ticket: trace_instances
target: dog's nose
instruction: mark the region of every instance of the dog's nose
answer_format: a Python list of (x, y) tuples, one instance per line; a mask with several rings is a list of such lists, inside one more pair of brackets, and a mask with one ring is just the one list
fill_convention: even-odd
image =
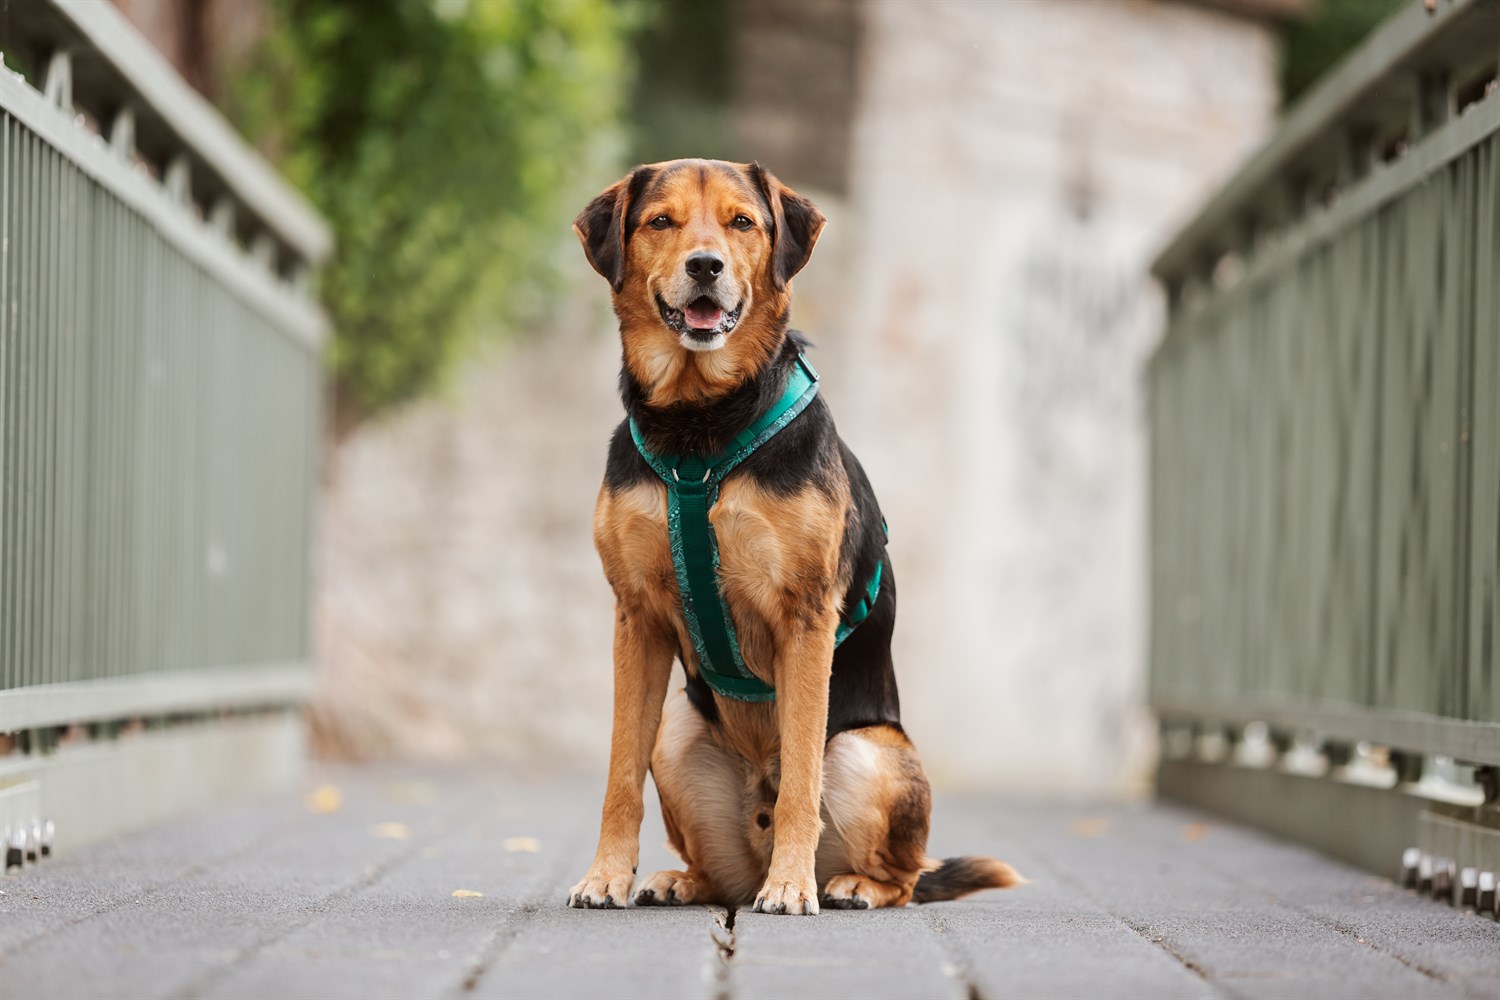
[(712, 253), (700, 253), (689, 257), (685, 264), (686, 273), (700, 284), (705, 285), (714, 282), (723, 269), (724, 265), (723, 259)]

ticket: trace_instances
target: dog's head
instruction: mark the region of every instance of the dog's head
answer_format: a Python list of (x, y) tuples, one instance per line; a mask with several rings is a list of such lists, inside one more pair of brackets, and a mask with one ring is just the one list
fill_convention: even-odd
[(785, 331), (791, 279), (807, 262), (825, 221), (821, 212), (758, 165), (708, 160), (680, 160), (639, 167), (595, 198), (576, 219), (573, 227), (593, 268), (610, 282), (628, 362), (646, 383), (696, 354), (714, 370), (746, 372), (768, 357)]

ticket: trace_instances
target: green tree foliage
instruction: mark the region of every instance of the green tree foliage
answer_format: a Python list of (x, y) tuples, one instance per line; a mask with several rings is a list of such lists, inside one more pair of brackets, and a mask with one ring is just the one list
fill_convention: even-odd
[(1306, 16), (1289, 22), (1283, 30), (1283, 55), (1281, 79), (1283, 104), (1290, 105), (1320, 77), (1362, 41), (1378, 25), (1400, 7), (1421, 0), (1316, 0)]
[(336, 327), (331, 359), (342, 419), (365, 418), (420, 395), (437, 385), (476, 330), (519, 324), (536, 315), (553, 275), (550, 262), (576, 205), (619, 144), (619, 118), (630, 84), (630, 36), (638, 10), (609, 0), (273, 0), (275, 25), (249, 63), (233, 76), (226, 109), (331, 221), (337, 242), (336, 256), (322, 274), (322, 295)]

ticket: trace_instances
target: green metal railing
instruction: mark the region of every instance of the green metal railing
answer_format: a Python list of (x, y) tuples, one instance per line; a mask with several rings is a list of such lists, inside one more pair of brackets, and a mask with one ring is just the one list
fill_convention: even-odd
[(1437, 16), (1405, 11), (1292, 116), (1276, 139), (1158, 261), (1156, 271), (1175, 295), (1171, 328), (1151, 367), (1153, 594), (1151, 698), (1164, 712), (1308, 726), (1414, 751), (1500, 764), (1500, 587), (1500, 98), (1489, 96), (1500, 51), (1500, 5), (1442, 0)]
[[(1159, 257), (1153, 270), (1168, 290), (1171, 323), (1150, 368), (1152, 596), (1150, 700), (1166, 725), (1227, 734), (1231, 749), (1251, 723), (1267, 728), (1278, 751), (1302, 738), (1336, 768), (1372, 746), (1394, 762), (1403, 788), (1413, 786), (1438, 763), (1449, 777), (1493, 789), (1494, 765), (1500, 764), (1500, 239), (1500, 96), (1494, 96), (1500, 44), (1500, 4), (1490, 0), (1440, 0), (1430, 14), (1418, 3), (1400, 12), (1294, 110), (1269, 142)], [(1280, 790), (1256, 806), (1276, 810)]]
[[(326, 322), (307, 291), (307, 273), (329, 249), (325, 226), (108, 5), (33, 0), (11, 11), (0, 45), (31, 77), (0, 72), (0, 734), (18, 734), (22, 750), (46, 749), (70, 725), (294, 704), (310, 689), (310, 544), (321, 429), (321, 352)], [(0, 755), (0, 788), (27, 776), (26, 761)]]

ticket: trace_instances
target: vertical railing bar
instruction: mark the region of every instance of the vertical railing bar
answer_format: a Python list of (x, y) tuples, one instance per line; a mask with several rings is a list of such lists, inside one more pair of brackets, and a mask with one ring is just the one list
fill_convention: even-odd
[(186, 512), (190, 525), (184, 568), (184, 577), (191, 603), (194, 628), (185, 635), (187, 655), (192, 663), (205, 664), (201, 647), (200, 632), (206, 605), (205, 597), (209, 583), (206, 569), (207, 547), (203, 529), (201, 500), (205, 487), (201, 445), (209, 430), (205, 423), (206, 414), (202, 362), (210, 324), (204, 318), (203, 300), (208, 282), (194, 283), (186, 315), (191, 335), (189, 341), (190, 350), (185, 373), (187, 389), (184, 403), (194, 417), (185, 455), (192, 488), (187, 498)]
[(11, 320), (10, 299), (12, 292), (10, 274), (13, 255), (10, 251), (12, 213), (10, 191), (13, 119), (7, 112), (0, 110), (0, 688), (14, 687), (11, 612), (15, 596), (12, 574), (15, 558), (15, 534), (10, 521), (16, 487), (16, 471), (12, 464), (14, 459), (15, 421), (12, 411), (15, 397), (14, 347), (15, 329)]
[[(1449, 279), (1460, 283), (1455, 296), (1458, 346), (1457, 433), (1452, 441), (1456, 465), (1456, 501), (1454, 546), (1450, 556), (1454, 577), (1455, 645), (1451, 687), (1445, 711), (1458, 718), (1468, 718), (1468, 677), (1471, 559), (1473, 466), (1471, 441), (1474, 422), (1474, 393), (1475, 327), (1473, 310), (1476, 300), (1474, 262), (1478, 261), (1478, 235), (1477, 214), (1480, 183), (1473, 159), (1449, 168), (1464, 186), (1454, 190), (1454, 223), (1461, 227), (1456, 239), (1464, 254), (1448, 269)], [(1448, 87), (1450, 105), (1456, 104), (1454, 85)]]
[(111, 641), (114, 546), (110, 544), (109, 518), (117, 505), (117, 496), (114, 491), (112, 433), (116, 425), (111, 373), (115, 368), (112, 339), (114, 268), (103, 265), (111, 260), (117, 233), (113, 200), (101, 188), (97, 201), (101, 227), (93, 248), (94, 291), (96, 319), (91, 354), (94, 358), (95, 434), (96, 475), (93, 483), (95, 542), (92, 550), (95, 616), (94, 645), (90, 655), (90, 675), (94, 677), (108, 676), (112, 645)]
[(44, 548), (41, 565), (44, 574), (41, 608), (42, 654), (37, 663), (42, 672), (41, 683), (52, 683), (58, 679), (58, 613), (60, 577), (58, 517), (62, 410), (60, 403), (62, 376), (61, 282), (57, 280), (63, 253), (63, 207), (61, 203), (61, 156), (49, 146), (44, 146), (46, 169), (46, 193), (42, 204), (46, 207), (48, 235), (45, 268), (41, 273), (42, 291), (47, 317), (42, 326), (47, 370), (43, 400), (48, 442), (43, 448), (45, 464), (45, 491), (41, 515)]
[(192, 556), (193, 604), (192, 629), (190, 637), (193, 662), (200, 664), (208, 662), (204, 641), (206, 616), (211, 606), (212, 571), (211, 562), (211, 544), (204, 515), (204, 499), (209, 486), (206, 482), (208, 472), (204, 460), (204, 443), (213, 432), (208, 422), (211, 412), (206, 394), (208, 374), (203, 361), (211, 347), (212, 326), (205, 320), (208, 313), (205, 303), (209, 286), (196, 287), (193, 301), (194, 355), (191, 383), (194, 389), (195, 430), (192, 447), (194, 494), (192, 504), (193, 527), (191, 552)]
[(53, 446), (49, 455), (51, 492), (47, 518), (50, 527), (48, 624), (49, 630), (48, 683), (66, 680), (67, 574), (67, 481), (69, 417), (67, 297), (62, 276), (65, 272), (71, 224), (67, 195), (68, 161), (55, 148), (50, 155), (54, 211), (53, 267), (48, 277), (50, 306), (53, 316), (50, 335), (53, 374), (52, 423)]
[(30, 521), (31, 492), (34, 488), (31, 465), (34, 425), (31, 411), (35, 389), (33, 348), (34, 324), (32, 319), (31, 270), (37, 244), (34, 136), (26, 132), (20, 134), (18, 162), (21, 168), (15, 198), (18, 220), (14, 236), (17, 248), (11, 312), (17, 352), (16, 378), (17, 452), (14, 467), (17, 473), (16, 503), (13, 517), (17, 554), (13, 575), (15, 604), (12, 615), (14, 631), (14, 673), (16, 686), (24, 686), (29, 679), (26, 663), (29, 652), (30, 559), (34, 538)]
[(111, 365), (107, 375), (110, 386), (110, 406), (111, 504), (108, 521), (110, 534), (114, 541), (110, 550), (110, 618), (107, 677), (123, 674), (129, 658), (128, 603), (133, 597), (128, 578), (133, 539), (127, 533), (129, 526), (130, 497), (127, 481), (129, 436), (131, 431), (126, 380), (131, 377), (129, 344), (133, 333), (127, 289), (139, 262), (131, 253), (130, 237), (132, 217), (120, 201), (111, 201), (111, 214), (114, 220), (111, 253), (110, 321), (109, 334)]
[(163, 321), (162, 296), (163, 274), (158, 242), (155, 232), (147, 228), (144, 232), (149, 273), (144, 285), (146, 309), (141, 341), (143, 346), (142, 413), (140, 432), (141, 457), (139, 483), (146, 543), (140, 585), (143, 599), (139, 671), (148, 672), (155, 669), (159, 656), (159, 618), (157, 613), (160, 602), (160, 538), (158, 485), (160, 481), (159, 442), (159, 390), (155, 379), (160, 360), (160, 344)]
[(65, 473), (59, 510), (63, 515), (61, 538), (63, 553), (62, 575), (64, 584), (59, 626), (62, 680), (72, 681), (78, 678), (77, 645), (79, 614), (77, 556), (81, 540), (82, 525), (77, 513), (81, 491), (79, 479), (79, 407), (83, 398), (78, 381), (78, 341), (80, 325), (77, 304), (80, 285), (86, 280), (77, 265), (78, 246), (83, 240), (78, 182), (79, 170), (70, 162), (63, 158), (64, 178), (67, 190), (64, 201), (68, 214), (65, 236), (66, 255), (58, 274), (66, 314), (64, 350), (66, 361), (64, 412), (66, 430), (61, 452)]
[(57, 384), (56, 400), (54, 501), (52, 506), (54, 575), (52, 618), (53, 665), (51, 680), (57, 683), (70, 679), (71, 562), (72, 528), (69, 517), (72, 500), (71, 467), (75, 457), (72, 439), (74, 388), (72, 384), (72, 326), (69, 264), (75, 233), (74, 207), (71, 202), (71, 182), (72, 166), (60, 153), (54, 156), (57, 173), (57, 259), (52, 281), (56, 315), (55, 325)]
[(31, 226), (33, 236), (29, 244), (37, 250), (28, 256), (26, 300), (28, 352), (27, 391), (28, 398), (27, 469), (25, 474), (27, 561), (24, 571), (26, 580), (25, 635), (23, 658), (24, 683), (29, 686), (35, 682), (38, 653), (36, 612), (39, 586), (38, 555), (40, 544), (39, 502), (37, 496), (42, 464), (39, 458), (39, 441), (42, 431), (40, 391), (44, 383), (42, 320), (40, 310), (41, 286), (37, 263), (45, 253), (43, 170), (40, 141), (33, 135), (29, 151), (32, 195)]
[(152, 398), (154, 430), (150, 437), (153, 474), (151, 482), (154, 544), (152, 570), (154, 601), (152, 609), (154, 630), (152, 654), (145, 670), (156, 671), (165, 670), (170, 653), (168, 629), (170, 582), (169, 574), (171, 526), (169, 522), (172, 480), (170, 457), (170, 394), (171, 390), (170, 347), (174, 321), (171, 290), (173, 271), (167, 246), (159, 234), (153, 232), (153, 251), (156, 262), (154, 345), (154, 369), (157, 378)]
[(122, 294), (131, 325), (121, 338), (127, 362), (121, 369), (128, 375), (120, 384), (126, 408), (124, 428), (125, 459), (122, 466), (122, 496), (125, 502), (123, 526), (129, 545), (122, 575), (122, 623), (125, 637), (121, 647), (125, 654), (119, 668), (121, 673), (134, 673), (140, 660), (139, 633), (141, 590), (140, 567), (144, 545), (138, 511), (140, 393), (143, 380), (141, 338), (147, 324), (144, 308), (147, 267), (141, 235), (143, 227), (138, 217), (131, 214), (129, 220), (126, 260), (131, 261), (131, 281), (122, 284)]
[(30, 262), (34, 241), (33, 222), (35, 199), (32, 187), (31, 138), (28, 132), (18, 134), (18, 171), (16, 195), (17, 223), (14, 234), (17, 247), (26, 247), (28, 252), (15, 254), (10, 309), (15, 348), (14, 383), (15, 388), (16, 446), (13, 464), (16, 480), (12, 521), (16, 555), (13, 564), (13, 606), (10, 617), (13, 659), (13, 681), (16, 687), (24, 686), (28, 677), (25, 671), (28, 587), (27, 578), (31, 539), (28, 520), (31, 483), (29, 466), (31, 425), (29, 408), (32, 384), (29, 336), (30, 331), (28, 289)]
[(124, 500), (120, 484), (120, 469), (123, 459), (121, 441), (123, 419), (118, 381), (123, 365), (120, 348), (122, 307), (119, 292), (124, 223), (122, 209), (118, 201), (106, 197), (104, 201), (109, 223), (108, 243), (103, 244), (103, 253), (110, 266), (100, 268), (101, 279), (108, 278), (102, 294), (100, 356), (105, 360), (101, 380), (105, 419), (101, 426), (104, 448), (106, 500), (102, 522), (101, 560), (105, 566), (101, 575), (106, 584), (101, 597), (104, 610), (98, 665), (101, 676), (114, 676), (118, 671), (122, 648), (120, 596), (123, 589), (120, 584), (123, 545), (120, 540), (120, 515)]
[(27, 557), (24, 572), (26, 599), (24, 607), (22, 665), (24, 686), (35, 683), (37, 650), (35, 614), (38, 588), (37, 557), (38, 546), (37, 486), (41, 464), (37, 456), (40, 431), (38, 388), (42, 383), (39, 300), (40, 281), (36, 262), (44, 254), (42, 210), (43, 200), (40, 142), (33, 134), (28, 149), (31, 195), (30, 228), (32, 237), (28, 243), (37, 250), (27, 254), (26, 323), (28, 346), (28, 361), (25, 379), (27, 390), (27, 457), (23, 480), (26, 500), (24, 536), (27, 541)]
[[(187, 363), (191, 325), (190, 304), (193, 291), (202, 279), (194, 266), (180, 257), (173, 257), (181, 280), (174, 284), (173, 376), (171, 382), (173, 441), (171, 455), (175, 485), (171, 497), (172, 513), (171, 606), (178, 615), (191, 612), (185, 562), (191, 534), (191, 525), (187, 507), (193, 487), (190, 463), (186, 449), (191, 423), (190, 413), (183, 403), (190, 385), (190, 369)], [(189, 666), (184, 640), (184, 630), (175, 627), (171, 631), (173, 670)]]
[(75, 190), (74, 203), (77, 222), (73, 256), (73, 335), (74, 433), (72, 447), (74, 456), (73, 503), (73, 549), (70, 629), (71, 657), (70, 679), (77, 681), (88, 678), (86, 652), (91, 623), (87, 595), (89, 545), (92, 536), (88, 500), (93, 494), (90, 423), (93, 404), (87, 343), (93, 324), (88, 307), (95, 277), (88, 265), (89, 248), (97, 237), (91, 193), (91, 181), (80, 169), (73, 172)]
[(170, 628), (171, 603), (175, 595), (173, 565), (179, 526), (174, 519), (176, 511), (176, 495), (180, 486), (176, 461), (177, 428), (172, 427), (174, 414), (176, 343), (179, 323), (177, 278), (183, 273), (177, 258), (162, 241), (159, 251), (163, 266), (159, 293), (163, 301), (163, 321), (160, 327), (160, 372), (158, 407), (159, 428), (157, 433), (159, 530), (158, 605), (159, 652), (153, 670), (171, 670), (175, 647)]
[(80, 357), (79, 374), (84, 411), (81, 418), (81, 481), (80, 486), (79, 621), (77, 658), (78, 680), (96, 676), (96, 660), (98, 616), (97, 593), (98, 567), (95, 561), (95, 545), (98, 537), (96, 520), (101, 486), (98, 475), (100, 463), (96, 410), (99, 404), (97, 314), (95, 307), (100, 278), (93, 265), (103, 227), (97, 213), (99, 207), (91, 179), (80, 185), (87, 198), (85, 213), (89, 221), (89, 236), (78, 246), (77, 265), (81, 278), (76, 284), (80, 303)]
[(15, 389), (16, 447), (12, 465), (16, 480), (12, 518), (15, 557), (12, 568), (12, 608), (9, 623), (12, 631), (13, 683), (18, 687), (25, 685), (27, 574), (31, 539), (27, 517), (31, 485), (29, 464), (31, 424), (29, 412), (31, 381), (28, 310), (29, 263), (35, 243), (32, 229), (35, 203), (32, 182), (30, 133), (18, 134), (18, 174), (14, 203), (17, 207), (17, 223), (14, 234), (17, 247), (27, 247), (27, 252), (14, 254), (10, 310), (15, 349), (14, 382)]

